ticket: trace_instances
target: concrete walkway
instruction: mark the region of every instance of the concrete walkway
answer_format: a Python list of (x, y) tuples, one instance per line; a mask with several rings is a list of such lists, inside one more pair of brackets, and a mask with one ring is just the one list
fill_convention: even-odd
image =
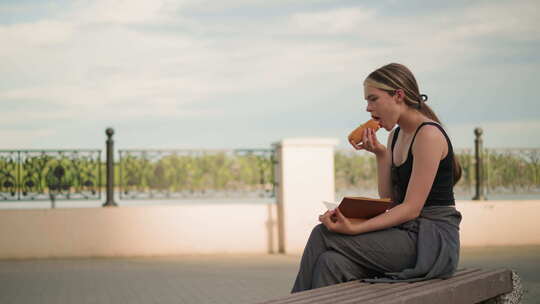
[[(299, 256), (267, 255), (210, 255), (196, 256), (136, 258), (19, 260), (8, 260), (0, 261), (0, 303), (5, 304), (42, 303), (127, 303), (131, 304), (170, 303), (251, 303), (288, 294), (297, 271)], [(521, 276), (527, 291), (525, 303), (540, 303), (540, 246), (528, 247), (463, 249), (461, 267), (479, 266), (484, 268), (507, 267), (515, 269)]]

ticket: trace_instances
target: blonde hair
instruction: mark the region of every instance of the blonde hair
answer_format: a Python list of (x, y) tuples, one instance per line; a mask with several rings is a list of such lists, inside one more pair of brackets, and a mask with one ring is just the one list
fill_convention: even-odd
[[(392, 96), (394, 95), (397, 89), (402, 89), (404, 93), (404, 101), (406, 105), (417, 110), (428, 118), (442, 125), (442, 124), (437, 116), (429, 106), (424, 103), (427, 101), (427, 96), (420, 93), (416, 79), (410, 70), (404, 65), (396, 63), (390, 63), (370, 73), (364, 82), (364, 86), (370, 86), (386, 92)], [(461, 167), (458, 160), (454, 154), (454, 164), (453, 168), (454, 176), (454, 185), (458, 182), (461, 176)]]

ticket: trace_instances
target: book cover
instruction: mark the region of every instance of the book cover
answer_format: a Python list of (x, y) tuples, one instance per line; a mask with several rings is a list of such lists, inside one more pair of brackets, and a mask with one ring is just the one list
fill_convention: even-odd
[(344, 197), (340, 203), (338, 207), (341, 212), (345, 217), (352, 218), (371, 218), (383, 213), (397, 205), (389, 199), (382, 199), (362, 197)]

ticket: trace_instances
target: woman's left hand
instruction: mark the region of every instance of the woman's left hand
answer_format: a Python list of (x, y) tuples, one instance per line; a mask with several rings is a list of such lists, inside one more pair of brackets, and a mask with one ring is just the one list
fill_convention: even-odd
[(358, 233), (354, 229), (355, 224), (359, 224), (367, 220), (365, 219), (354, 219), (346, 218), (339, 210), (337, 207), (336, 209), (325, 212), (323, 215), (319, 216), (319, 220), (328, 230), (339, 233), (352, 235)]

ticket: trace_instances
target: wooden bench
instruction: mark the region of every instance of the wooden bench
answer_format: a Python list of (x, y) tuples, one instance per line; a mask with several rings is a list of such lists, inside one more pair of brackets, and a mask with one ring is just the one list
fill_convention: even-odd
[[(491, 299), (490, 303), (519, 303), (522, 293), (518, 275), (507, 269), (485, 270), (471, 268), (457, 271), (453, 277), (446, 279), (436, 279), (412, 283), (367, 283), (354, 281), (292, 294), (281, 298), (263, 302), (259, 304), (306, 303), (329, 303), (333, 304), (358, 303), (383, 303), (387, 304), (394, 303), (434, 303), (438, 304), (455, 303), (463, 304), (468, 303), (479, 303)], [(503, 299), (499, 296), (506, 294), (507, 298), (515, 288), (516, 280), (519, 286), (517, 302)]]

